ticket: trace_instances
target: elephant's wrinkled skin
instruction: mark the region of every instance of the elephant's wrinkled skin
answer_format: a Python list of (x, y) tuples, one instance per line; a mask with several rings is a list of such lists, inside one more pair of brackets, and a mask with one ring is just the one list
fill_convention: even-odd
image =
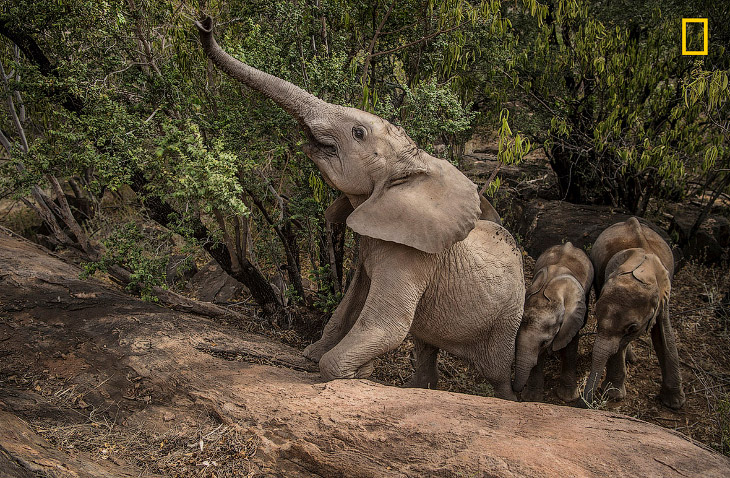
[(622, 399), (625, 395), (625, 358), (626, 348), (632, 340), (644, 333), (650, 331), (662, 374), (662, 384), (659, 397), (666, 406), (676, 409), (681, 408), (685, 401), (679, 369), (679, 360), (669, 316), (669, 301), (674, 270), (674, 260), (671, 250), (665, 241), (648, 226), (640, 224), (635, 217), (626, 221), (612, 225), (598, 237), (591, 250), (591, 257), (596, 273), (595, 283), (598, 299), (595, 307), (598, 329), (594, 345), (591, 370), (584, 393), (584, 400), (589, 403), (593, 400), (597, 382), (606, 369), (606, 376), (601, 387), (609, 398)]
[(306, 356), (318, 362), (324, 379), (366, 377), (372, 372), (372, 359), (399, 346), (410, 330), (415, 340), (416, 370), (411, 385), (433, 387), (437, 381), (436, 358), (439, 347), (468, 360), (494, 385), (497, 397), (514, 398), (510, 382), (510, 370), (514, 357), (514, 343), (523, 310), (524, 286), (521, 257), (510, 234), (497, 223), (479, 218), (499, 219), (491, 206), (477, 192), (476, 186), (450, 163), (433, 157), (418, 148), (403, 129), (367, 112), (327, 103), (291, 84), (237, 61), (222, 50), (213, 39), (211, 18), (197, 23), (204, 51), (220, 69), (270, 98), (300, 122), (310, 142), (303, 149), (320, 170), (326, 182), (344, 193), (325, 213), (329, 221), (343, 221), (362, 237), (359, 268), (346, 294), (327, 325), (321, 339), (304, 350)]
[(543, 393), (543, 367), (545, 358), (549, 351), (559, 352), (561, 359), (561, 378), (557, 393), (562, 400), (569, 402), (579, 398), (576, 373), (579, 333), (586, 321), (588, 297), (594, 276), (593, 264), (585, 253), (569, 243), (553, 246), (540, 255), (536, 261), (534, 279), (526, 294), (525, 308), (517, 339), (514, 390), (521, 393), (522, 400), (541, 401)]

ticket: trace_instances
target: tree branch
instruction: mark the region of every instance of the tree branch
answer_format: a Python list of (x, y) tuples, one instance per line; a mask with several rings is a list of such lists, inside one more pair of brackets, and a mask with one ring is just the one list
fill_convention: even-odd
[[(31, 35), (14, 24), (18, 21), (14, 18), (0, 17), (0, 35), (4, 36), (14, 43), (27, 59), (37, 66), (41, 74), (46, 77), (51, 76), (58, 78), (58, 73), (55, 66), (51, 62)], [(66, 110), (77, 113), (82, 113), (84, 106), (83, 99), (71, 92), (65, 89), (62, 90), (55, 86), (51, 86), (48, 92), (52, 95), (58, 95), (62, 97), (61, 104)]]
[(39, 69), (44, 76), (48, 76), (52, 72), (53, 67), (49, 59), (43, 52), (33, 37), (26, 32), (18, 28), (16, 24), (17, 20), (13, 18), (4, 17), (0, 17), (0, 35), (4, 36), (14, 43), (23, 52), (24, 56), (34, 63)]
[(388, 50), (371, 54), (368, 56), (372, 58), (379, 56), (389, 54), (415, 45), (424, 42), (442, 34), (448, 33), (459, 28), (463, 26), (465, 22), (461, 22), (455, 26), (446, 29), (440, 30), (418, 40), (413, 41), (404, 45)]
[(374, 57), (373, 52), (374, 47), (377, 41), (379, 35), (384, 25), (391, 13), (395, 3), (395, 0), (393, 0), (390, 5), (388, 10), (385, 15), (382, 19), (377, 28), (370, 43), (368, 50), (368, 54), (365, 59), (364, 64), (361, 84), (365, 85), (368, 71), (371, 60)]

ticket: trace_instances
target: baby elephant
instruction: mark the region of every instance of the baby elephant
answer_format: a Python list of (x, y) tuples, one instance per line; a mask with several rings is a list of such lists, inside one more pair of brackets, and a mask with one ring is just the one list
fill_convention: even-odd
[(522, 399), (528, 401), (541, 401), (543, 393), (543, 364), (549, 349), (560, 353), (562, 366), (560, 384), (556, 393), (562, 400), (569, 402), (578, 398), (576, 367), (579, 340), (578, 331), (583, 327), (587, 314), (588, 296), (594, 275), (593, 267), (586, 253), (569, 243), (548, 248), (536, 261), (534, 279), (526, 294), (525, 308), (516, 343), (516, 372), (512, 390), (519, 392), (528, 384), (522, 395)]
[(673, 255), (667, 243), (648, 226), (640, 224), (635, 217), (626, 221), (612, 225), (598, 237), (591, 250), (591, 259), (596, 271), (595, 285), (598, 298), (595, 308), (598, 329), (593, 351), (591, 372), (586, 385), (584, 398), (587, 403), (592, 402), (598, 380), (606, 368), (606, 376), (601, 387), (610, 399), (621, 399), (625, 397), (625, 355), (627, 347), (632, 340), (649, 331), (662, 373), (662, 384), (659, 397), (666, 406), (676, 409), (681, 408), (685, 401), (679, 369), (679, 360), (669, 316), (669, 300), (674, 269)]

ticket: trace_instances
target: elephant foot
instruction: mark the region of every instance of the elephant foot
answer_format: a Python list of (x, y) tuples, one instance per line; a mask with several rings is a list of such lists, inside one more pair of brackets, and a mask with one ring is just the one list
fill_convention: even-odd
[(673, 390), (662, 388), (659, 395), (659, 398), (664, 405), (672, 409), (676, 410), (682, 408), (686, 401), (685, 395), (682, 389), (677, 390)]
[(414, 388), (437, 389), (437, 377), (427, 377), (414, 373), (410, 380), (409, 380), (403, 385), (408, 388)]
[(521, 393), (521, 397), (522, 401), (529, 402), (542, 402), (544, 393), (542, 388), (538, 389), (525, 388)]
[(579, 391), (576, 385), (568, 386), (560, 384), (556, 389), (556, 393), (558, 397), (562, 400), (567, 403), (572, 402), (578, 399), (579, 395)]
[(493, 384), (495, 391), (495, 397), (506, 400), (514, 401), (518, 401), (517, 396), (512, 389), (511, 383), (512, 382), (508, 381), (503, 384), (496, 384), (498, 385)]
[(371, 360), (359, 368), (355, 373), (355, 378), (363, 378), (361, 379), (368, 378), (373, 373), (374, 369), (374, 362), (375, 361)]
[(330, 351), (323, 355), (319, 362), (320, 374), (323, 379), (327, 381), (338, 379), (368, 378), (373, 373), (374, 367), (374, 360), (371, 360), (364, 364), (356, 368), (344, 361), (342, 357), (338, 357)]
[(609, 382), (604, 382), (601, 387), (605, 396), (609, 399), (613, 401), (619, 401), (624, 399), (626, 395), (625, 385), (623, 384), (617, 386)]
[(306, 347), (302, 353), (304, 357), (316, 363), (320, 361), (322, 357), (327, 351), (327, 349), (321, 345), (321, 340), (313, 343)]

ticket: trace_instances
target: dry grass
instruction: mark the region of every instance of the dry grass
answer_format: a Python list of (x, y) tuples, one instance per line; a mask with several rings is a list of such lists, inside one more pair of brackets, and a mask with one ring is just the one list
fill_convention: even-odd
[(209, 417), (202, 417), (196, 427), (172, 426), (162, 433), (152, 433), (140, 427), (120, 426), (113, 422), (91, 417), (85, 423), (60, 426), (34, 422), (35, 431), (57, 448), (69, 453), (81, 451), (98, 460), (110, 460), (115, 463), (128, 463), (137, 466), (145, 473), (152, 473), (178, 478), (213, 476), (220, 478), (253, 476), (260, 470), (252, 461), (259, 444), (259, 438), (238, 426), (221, 424)]

